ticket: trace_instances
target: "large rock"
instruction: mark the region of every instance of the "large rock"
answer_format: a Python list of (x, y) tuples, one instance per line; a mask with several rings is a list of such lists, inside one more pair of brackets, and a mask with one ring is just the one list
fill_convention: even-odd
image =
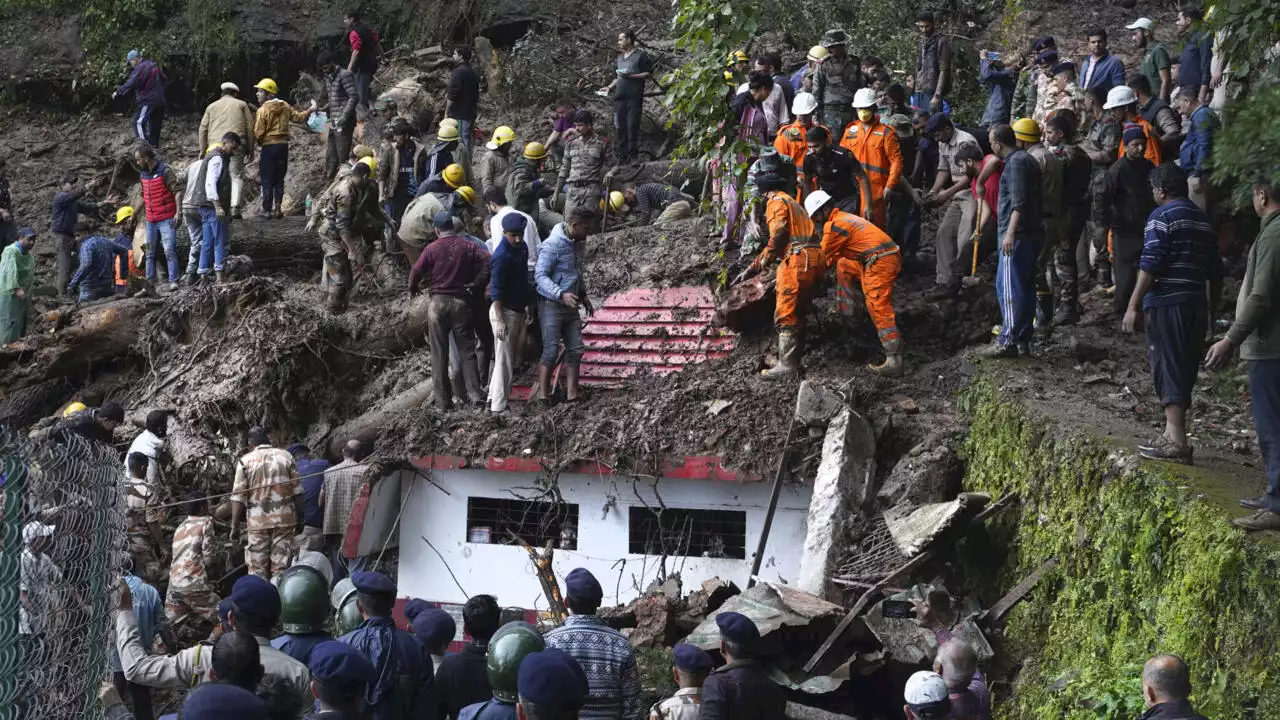
[(900, 459), (893, 468), (877, 493), (877, 499), (882, 507), (891, 507), (902, 504), (919, 505), (946, 501), (954, 497), (959, 490), (963, 473), (963, 466), (952, 447), (959, 434), (953, 429), (933, 432)]
[(641, 599), (634, 604), (636, 627), (630, 635), (630, 642), (634, 648), (666, 647), (672, 645), (677, 638), (675, 621), (676, 601), (665, 595), (653, 595)]

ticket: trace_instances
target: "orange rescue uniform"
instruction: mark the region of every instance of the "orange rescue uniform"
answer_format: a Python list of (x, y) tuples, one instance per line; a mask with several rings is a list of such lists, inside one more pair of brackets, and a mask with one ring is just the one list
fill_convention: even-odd
[(780, 128), (774, 142), (774, 148), (782, 155), (791, 158), (797, 169), (797, 181), (799, 187), (803, 187), (803, 163), (807, 148), (806, 141), (806, 133), (810, 127), (818, 127), (827, 128), (821, 124), (805, 125), (799, 119)]
[[(1135, 123), (1143, 128), (1146, 138), (1146, 146), (1144, 157), (1157, 167), (1162, 163), (1162, 154), (1160, 144), (1160, 139), (1153, 127), (1147, 120), (1139, 115), (1134, 119), (1126, 121), (1123, 125)], [(1123, 156), (1125, 151), (1123, 141), (1117, 152), (1117, 159)]]
[(776, 298), (775, 325), (781, 329), (794, 329), (800, 325), (800, 305), (807, 301), (811, 291), (826, 273), (819, 239), (814, 237), (814, 226), (804, 209), (795, 199), (780, 191), (772, 191), (767, 195), (766, 215), (770, 239), (757, 261), (763, 268), (775, 257), (782, 258), (776, 276)]
[(887, 227), (886, 203), (884, 195), (886, 188), (896, 187), (901, 178), (904, 164), (897, 133), (884, 123), (875, 120), (870, 123), (856, 121), (848, 127), (840, 142), (841, 146), (849, 150), (861, 164), (870, 179), (872, 198), (863, 197), (863, 208), (870, 207), (872, 211), (870, 216), (881, 229)]
[(837, 286), (836, 291), (837, 309), (846, 314), (851, 314), (851, 300), (855, 283), (860, 283), (868, 313), (877, 329), (881, 343), (887, 353), (901, 352), (901, 336), (897, 327), (892, 298), (893, 287), (902, 267), (901, 255), (898, 247), (887, 234), (864, 218), (836, 209), (831, 214), (823, 229), (821, 248), (823, 256), (836, 267)]

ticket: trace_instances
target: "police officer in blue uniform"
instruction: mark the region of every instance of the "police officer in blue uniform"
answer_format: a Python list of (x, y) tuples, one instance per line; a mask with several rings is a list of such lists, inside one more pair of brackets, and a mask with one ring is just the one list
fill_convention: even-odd
[(455, 639), (457, 629), (455, 619), (447, 612), (418, 598), (407, 602), (404, 609), (405, 618), (409, 621), (414, 635), (423, 648), (424, 654), (430, 656), (434, 668), (438, 669), (447, 652), (449, 644)]
[(723, 612), (715, 617), (721, 633), (721, 652), (727, 664), (711, 672), (703, 686), (699, 720), (772, 720), (785, 717), (786, 699), (784, 692), (768, 675), (761, 664), (754, 659), (754, 651), (760, 639), (759, 629), (748, 617), (736, 612)]
[(333, 640), (317, 644), (312, 650), (309, 666), (312, 678), (312, 689), (319, 711), (309, 716), (310, 720), (366, 720), (371, 716), (365, 709), (365, 698), (369, 688), (378, 678), (377, 670), (372, 663), (353, 647), (345, 643)]
[(377, 678), (368, 688), (366, 699), (370, 720), (437, 720), (438, 701), (434, 697), (433, 667), (430, 658), (424, 654), (417, 640), (407, 632), (396, 627), (392, 616), (396, 595), (396, 585), (382, 573), (365, 571), (352, 574), (351, 579), (357, 592), (357, 604), (364, 620), (357, 629), (340, 638), (369, 660), (376, 670)]
[(585, 673), (576, 660), (565, 651), (553, 647), (543, 651), (531, 653), (525, 657), (519, 668), (517, 682), (519, 689), (518, 715), (523, 720), (575, 720), (587, 697), (588, 685)]
[(334, 639), (324, 628), (330, 610), (329, 583), (321, 572), (307, 565), (295, 565), (283, 571), (278, 582), (278, 590), (281, 600), (280, 622), (285, 633), (271, 640), (270, 646), (309, 666), (311, 653), (316, 645)]
[(216, 683), (207, 683), (199, 686), (189, 693), (183, 703), (179, 716), (185, 720), (226, 720), (231, 717), (237, 720), (268, 720), (267, 706), (263, 700), (251, 692), (235, 685)]

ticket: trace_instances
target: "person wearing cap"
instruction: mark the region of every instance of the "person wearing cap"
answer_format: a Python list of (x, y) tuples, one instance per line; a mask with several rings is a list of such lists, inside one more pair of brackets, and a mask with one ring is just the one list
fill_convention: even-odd
[(810, 48), (806, 56), (806, 63), (794, 72), (790, 79), (791, 85), (796, 94), (802, 91), (812, 94), (814, 90), (814, 77), (822, 61), (829, 55), (829, 51), (821, 45), (815, 45)]
[(42, 656), (45, 635), (50, 629), (50, 621), (55, 610), (55, 593), (63, 583), (63, 573), (47, 552), (53, 547), (54, 526), (31, 520), (22, 527), (22, 538), (23, 546), (20, 556), (18, 625), (19, 645), (22, 656), (33, 659)]
[(431, 350), (432, 368), (447, 368), (451, 338), (456, 345), (462, 366), (462, 387), (452, 388), (448, 372), (431, 372), (436, 406), (442, 410), (452, 409), (455, 388), (463, 400), (472, 404), (483, 402), (475, 345), (476, 341), (471, 308), (467, 300), (472, 296), (482, 296), (489, 281), (490, 258), (486, 250), (455, 230), (453, 214), (443, 209), (433, 219), (437, 237), (421, 252), (409, 275), (409, 297), (418, 295), (420, 284), (425, 283), (429, 296), (428, 335)]
[(1052, 69), (1060, 60), (1057, 50), (1046, 50), (1039, 53), (1036, 58), (1037, 71), (1035, 75), (1036, 89), (1034, 107), (1032, 112), (1021, 117), (1029, 117), (1034, 118), (1038, 115), (1043, 116), (1046, 107), (1050, 106), (1056, 101), (1058, 93), (1057, 85), (1054, 81)]
[(1084, 139), (1079, 146), (1089, 158), (1091, 165), (1091, 174), (1089, 188), (1089, 210), (1086, 232), (1094, 260), (1091, 268), (1099, 288), (1104, 291), (1112, 286), (1111, 264), (1108, 244), (1107, 209), (1111, 200), (1106, 196), (1107, 170), (1116, 159), (1122, 146), (1123, 124), (1115, 119), (1111, 113), (1103, 109), (1106, 103), (1106, 94), (1095, 88), (1085, 92), (1086, 113)]
[(1097, 26), (1087, 29), (1086, 35), (1090, 52), (1081, 62), (1080, 67), (1081, 87), (1085, 89), (1100, 87), (1108, 90), (1125, 84), (1125, 71), (1123, 63), (1118, 57), (1110, 53), (1107, 46), (1108, 36), (1104, 27)]
[(50, 436), (56, 439), (63, 438), (68, 434), (74, 433), (87, 440), (94, 441), (109, 445), (113, 443), (113, 434), (115, 429), (124, 419), (124, 411), (120, 403), (113, 401), (106, 401), (97, 409), (79, 412), (61, 420), (56, 424)]
[(135, 137), (146, 142), (154, 148), (159, 148), (160, 138), (166, 103), (164, 95), (168, 80), (155, 61), (144, 58), (139, 50), (134, 49), (128, 52), (126, 59), (132, 69), (129, 77), (124, 84), (114, 90), (111, 97), (115, 99), (135, 91), (137, 108), (132, 127)]
[[(80, 215), (99, 210), (100, 203), (84, 198), (91, 188), (92, 184), (81, 185), (75, 174), (67, 174), (59, 181), (59, 192), (55, 194), (52, 206), (52, 218), (51, 229), (56, 242), (57, 258), (56, 286), (60, 297), (67, 297), (67, 286), (73, 271), (72, 264), (76, 246), (76, 234)], [(8, 196), (7, 180), (0, 180), (0, 197)], [(0, 246), (8, 246), (4, 240), (0, 240)], [(0, 207), (9, 207), (0, 201)], [(7, 224), (12, 225), (11, 219)]]
[(1188, 199), (1187, 172), (1171, 163), (1154, 168), (1149, 177), (1154, 198), (1158, 206), (1147, 218), (1137, 276), (1123, 321), (1124, 332), (1133, 333), (1144, 326), (1155, 391), (1163, 407), (1166, 421), (1164, 432), (1152, 441), (1137, 446), (1143, 457), (1191, 464), (1193, 454), (1187, 438), (1186, 417), (1204, 350), (1204, 343), (1211, 316), (1210, 308), (1220, 304), (1223, 270), (1216, 236), (1207, 214)]
[(1082, 258), (1087, 264), (1087, 237), (1085, 229), (1089, 217), (1090, 192), (1092, 180), (1092, 166), (1089, 155), (1075, 142), (1079, 120), (1070, 111), (1060, 111), (1050, 115), (1043, 132), (1045, 147), (1059, 160), (1063, 173), (1063, 210), (1066, 233), (1065, 241), (1055, 249), (1054, 262), (1059, 291), (1058, 298), (1059, 312), (1055, 313), (1054, 325), (1075, 325), (1080, 319), (1079, 295), (1079, 266)]
[[(421, 166), (417, 192), (419, 197), (431, 191), (438, 191), (440, 183), (446, 182), (451, 191), (465, 184), (465, 169), (455, 161), (455, 152), (458, 152), (460, 135), (456, 122), (446, 119), (440, 123), (436, 135), (436, 141), (427, 152)], [(455, 175), (450, 171), (450, 176), (446, 178), (446, 171), (455, 166), (460, 172)]]
[(755, 650), (760, 640), (759, 630), (751, 619), (737, 612), (723, 611), (714, 616), (721, 635), (720, 652), (727, 664), (712, 671), (704, 682), (699, 720), (763, 720), (785, 717), (787, 697), (756, 659)]
[(912, 98), (913, 104), (931, 112), (941, 112), (943, 108), (943, 97), (950, 90), (951, 68), (951, 51), (950, 42), (947, 36), (937, 31), (934, 14), (930, 11), (922, 11), (917, 15), (915, 24), (920, 36), (917, 45), (917, 64), (915, 70), (915, 92)]
[(486, 145), (487, 152), (481, 162), (478, 171), (478, 183), (477, 188), (483, 193), (493, 186), (505, 191), (510, 173), (511, 162), (510, 153), (515, 137), (514, 130), (506, 126), (496, 128), (491, 139)]
[(1042, 134), (1040, 125), (1033, 119), (1023, 118), (1014, 122), (1012, 126), (1018, 146), (1028, 152), (1040, 167), (1041, 231), (1037, 236), (1043, 243), (1038, 251), (1034, 279), (1036, 302), (1034, 324), (1035, 330), (1042, 339), (1047, 339), (1052, 333), (1054, 314), (1054, 302), (1053, 289), (1048, 280), (1049, 273), (1053, 272), (1051, 265), (1057, 252), (1074, 245), (1067, 236), (1067, 220), (1064, 210), (1064, 175), (1061, 160), (1041, 142)]
[(179, 272), (176, 242), (176, 227), (178, 211), (178, 195), (181, 191), (181, 184), (175, 171), (166, 163), (159, 160), (154, 149), (147, 145), (139, 145), (133, 155), (135, 163), (138, 167), (141, 187), (140, 200), (145, 219), (146, 237), (146, 280), (149, 291), (156, 286), (158, 279), (156, 258), (157, 252), (162, 251), (167, 262), (166, 275), (171, 291), (176, 289)]
[(537, 298), (528, 275), (530, 249), (523, 239), (532, 220), (522, 213), (508, 212), (501, 220), (502, 237), (492, 250), (488, 296), (492, 303), (487, 311), (495, 342), (493, 371), (490, 380), (488, 398), (491, 413), (501, 413), (506, 411), (519, 350), (523, 348), (527, 321), (527, 308)]
[(398, 227), (407, 207), (418, 194), (418, 183), (422, 180), (416, 172), (426, 166), (425, 149), (413, 136), (414, 130), (407, 121), (397, 117), (389, 126), (390, 139), (381, 145), (377, 176), (380, 200), (392, 221), (393, 227)]
[(30, 294), (34, 284), (35, 256), (33, 252), (37, 233), (30, 228), (22, 228), (18, 233), (18, 241), (6, 247), (0, 253), (0, 346), (16, 341), (25, 334), (28, 310), (31, 302)]
[(904, 713), (908, 720), (947, 720), (952, 717), (952, 706), (946, 682), (938, 672), (928, 671), (918, 671), (910, 676), (904, 688)]
[(290, 127), (292, 123), (305, 123), (316, 110), (317, 103), (313, 100), (307, 109), (302, 111), (296, 110), (286, 101), (278, 97), (279, 91), (277, 83), (272, 78), (263, 78), (255, 86), (259, 106), (253, 122), (253, 135), (260, 148), (259, 165), (263, 212), (266, 217), (283, 218), (282, 206), (284, 191), (284, 183), (288, 168), (291, 133)]
[(775, 149), (781, 154), (790, 158), (798, 171), (797, 183), (802, 183), (804, 160), (807, 151), (806, 136), (809, 129), (815, 127), (824, 127), (829, 133), (829, 129), (816, 123), (816, 113), (818, 109), (817, 100), (811, 93), (802, 91), (796, 94), (791, 107), (794, 120), (779, 129), (773, 143)]
[(1029, 50), (1026, 54), (1014, 88), (1011, 107), (1011, 117), (1029, 117), (1033, 115), (1037, 102), (1038, 82), (1041, 75), (1038, 57), (1042, 52), (1051, 51), (1056, 52), (1056, 40), (1049, 35), (1033, 39)]
[(540, 233), (549, 232), (550, 227), (543, 227), (540, 215), (542, 211), (540, 199), (551, 196), (554, 192), (554, 188), (545, 184), (541, 179), (541, 172), (547, 157), (547, 149), (542, 143), (531, 142), (526, 144), (522, 153), (511, 165), (505, 192), (508, 206), (538, 221), (538, 229)]
[(1117, 317), (1123, 317), (1136, 284), (1138, 265), (1143, 250), (1143, 241), (1147, 219), (1155, 208), (1149, 177), (1156, 166), (1145, 156), (1148, 139), (1142, 127), (1132, 123), (1123, 130), (1123, 154), (1108, 168), (1104, 193), (1106, 199), (1105, 216), (1110, 233), (1109, 243), (1115, 283), (1114, 310)]
[(1203, 6), (1197, 3), (1188, 2), (1179, 7), (1175, 23), (1183, 42), (1178, 65), (1178, 86), (1194, 91), (1200, 102), (1205, 104), (1209, 102), (1212, 82), (1213, 34), (1206, 29), (1204, 23), (1205, 15)]
[[(423, 249), (435, 239), (436, 233), (434, 222), (435, 215), (445, 210), (440, 194), (427, 192), (421, 194), (410, 202), (395, 233), (410, 268), (416, 263)], [(420, 192), (424, 186), (420, 185)]]
[(814, 71), (811, 91), (818, 101), (820, 121), (837, 137), (843, 135), (845, 126), (853, 119), (854, 113), (851, 105), (854, 93), (862, 86), (859, 58), (848, 53), (848, 35), (843, 29), (833, 28), (823, 34), (819, 44), (829, 52)]
[(1156, 96), (1167, 102), (1170, 100), (1173, 87), (1171, 71), (1172, 62), (1169, 53), (1161, 42), (1155, 38), (1155, 22), (1149, 18), (1141, 17), (1125, 27), (1131, 31), (1131, 39), (1136, 49), (1142, 53), (1140, 61), (1140, 71), (1149, 81), (1150, 87), (1158, 91)]
[(506, 192), (498, 188), (490, 188), (481, 196), (490, 217), (486, 247), (492, 255), (502, 240), (505, 232), (503, 222), (508, 215), (518, 215), (526, 220), (523, 228), (522, 243), (528, 250), (528, 277), (531, 283), (536, 265), (540, 244), (538, 224), (534, 217), (515, 208), (509, 204)]
[(452, 59), (455, 66), (450, 76), (446, 91), (445, 118), (456, 120), (461, 148), (458, 160), (465, 170), (468, 181), (472, 177), (471, 168), (471, 156), (473, 139), (472, 130), (478, 114), (478, 105), (481, 86), (479, 75), (472, 67), (473, 48), (466, 45), (459, 45), (454, 48)]
[(988, 97), (981, 120), (980, 125), (986, 127), (1009, 122), (1012, 103), (1012, 96), (1015, 90), (1015, 70), (1005, 65), (999, 53), (988, 50), (980, 50), (980, 67), (979, 82), (988, 89)]
[[(93, 235), (80, 240), (78, 252), (80, 264), (68, 283), (68, 291), (78, 291), (78, 302), (114, 297), (116, 277), (127, 277), (131, 233), (122, 230), (119, 237), (123, 237), (127, 240), (124, 244), (104, 235)], [(131, 232), (133, 212), (131, 207), (126, 206), (117, 210), (116, 221), (117, 226), (128, 226)]]
[(207, 501), (197, 498), (189, 498), (183, 510), (186, 516), (173, 532), (168, 576), (169, 580), (165, 600), (165, 611), (171, 626), (187, 628), (217, 625), (217, 609), (221, 601), (211, 580), (218, 575), (214, 572), (219, 563), (213, 519)]
[(405, 618), (410, 622), (414, 636), (421, 644), (424, 654), (431, 659), (433, 667), (438, 671), (448, 652), (449, 645), (455, 639), (457, 631), (456, 622), (450, 613), (438, 607), (427, 607), (424, 600), (422, 607), (414, 607), (412, 599), (404, 608)]
[(543, 651), (527, 654), (520, 666), (517, 677), (519, 692), (517, 715), (523, 720), (572, 720), (591, 717), (587, 702), (590, 698), (588, 678), (580, 662), (569, 653), (554, 647), (549, 647)]
[(889, 191), (897, 189), (902, 178), (903, 160), (896, 131), (880, 122), (876, 109), (875, 92), (869, 88), (861, 88), (855, 94), (853, 105), (858, 115), (856, 120), (849, 125), (840, 141), (840, 145), (849, 151), (860, 164), (869, 179), (869, 193), (865, 184), (861, 204), (864, 216), (871, 220), (882, 229), (887, 226), (886, 201)]
[(693, 645), (682, 643), (673, 647), (673, 678), (678, 688), (674, 696), (654, 705), (649, 714), (649, 720), (698, 720), (701, 703), (702, 687), (713, 666), (712, 658), (707, 652)]
[(199, 126), (199, 148), (206, 148), (229, 133), (234, 133), (242, 140), (236, 150), (229, 153), (229, 169), (231, 176), (231, 191), (230, 203), (233, 218), (240, 218), (243, 205), (243, 177), (245, 164), (253, 161), (255, 118), (247, 103), (239, 98), (239, 88), (234, 82), (223, 82), (221, 86), (221, 97), (206, 107)]
[(1039, 254), (1043, 247), (1042, 193), (1043, 189), (1040, 165), (1026, 150), (1033, 142), (1018, 138), (1011, 126), (1001, 125), (990, 129), (990, 141), (993, 152), (1005, 162), (998, 191), (997, 234), (999, 253), (995, 291), (1001, 309), (1002, 321), (1000, 333), (994, 343), (979, 354), (983, 358), (1011, 358), (1030, 353), (1036, 302), (1033, 276)]
[(604, 90), (614, 92), (614, 122), (617, 133), (617, 159), (620, 165), (633, 162), (638, 154), (639, 131), (645, 84), (653, 72), (653, 64), (647, 53), (638, 49), (636, 33), (632, 30), (624, 30), (617, 35), (618, 55), (615, 62), (615, 78)]
[(977, 212), (977, 204), (970, 190), (970, 179), (967, 175), (963, 163), (957, 159), (958, 148), (968, 145), (981, 148), (976, 138), (971, 134), (954, 126), (950, 118), (940, 112), (930, 116), (925, 126), (925, 135), (938, 144), (939, 158), (938, 169), (932, 186), (925, 197), (926, 207), (944, 207), (943, 214), (935, 238), (936, 262), (935, 287), (926, 294), (927, 299), (936, 300), (954, 296), (960, 292), (960, 276), (969, 267), (961, 260), (966, 258)]
[[(170, 655), (147, 655), (140, 640), (137, 620), (132, 609), (132, 598), (127, 586), (122, 583), (118, 611), (115, 618), (115, 642), (126, 679), (146, 687), (181, 689), (212, 681), (213, 659), (209, 647), (204, 645), (189, 647)], [(269, 636), (279, 620), (281, 606), (279, 594), (271, 583), (253, 574), (237, 579), (227, 600), (228, 613), (226, 623), (230, 628), (252, 634), (257, 641), (263, 674), (266, 679), (283, 681), (296, 693), (299, 701), (310, 696), (310, 673), (305, 665), (271, 646)]]
[(193, 201), (199, 209), (202, 222), (202, 237), (198, 275), (206, 279), (213, 272), (217, 283), (225, 282), (224, 270), (226, 257), (230, 249), (230, 218), (233, 212), (232, 189), (234, 179), (229, 165), (243, 140), (237, 133), (229, 132), (222, 136), (219, 143), (210, 147), (195, 179), (198, 184)]
[(788, 124), (791, 120), (789, 109), (790, 105), (783, 85), (773, 78), (769, 70), (770, 66), (769, 61), (766, 57), (759, 57), (755, 62), (754, 69), (747, 82), (741, 83), (735, 91), (740, 95), (750, 90), (750, 78), (761, 75), (770, 79), (770, 89), (766, 96), (759, 104), (764, 117), (766, 129), (766, 139), (775, 137), (781, 126)]
[(328, 309), (337, 315), (346, 311), (353, 278), (353, 265), (361, 268), (363, 238), (357, 226), (359, 219), (361, 203), (361, 193), (371, 181), (372, 171), (369, 163), (361, 162), (353, 166), (349, 174), (341, 178), (322, 196), (319, 211), (323, 219), (319, 229), (322, 250), (324, 254), (324, 274), (328, 284)]
[(1050, 71), (1053, 78), (1053, 86), (1044, 106), (1037, 109), (1037, 114), (1032, 118), (1043, 127), (1051, 115), (1062, 111), (1069, 111), (1077, 118), (1083, 118), (1085, 114), (1085, 105), (1084, 92), (1076, 84), (1076, 63), (1069, 61), (1059, 61), (1052, 66)]
[(898, 247), (882, 229), (865, 219), (838, 209), (827, 194), (819, 190), (807, 195), (804, 206), (821, 238), (821, 248), (826, 264), (836, 268), (836, 309), (846, 315), (852, 315), (852, 301), (857, 287), (865, 297), (866, 310), (875, 326), (886, 357), (884, 362), (867, 366), (873, 372), (894, 376), (901, 375), (903, 344), (893, 308), (893, 288), (902, 268), (901, 254)]
[(487, 659), (489, 643), (501, 626), (501, 611), (494, 596), (481, 594), (469, 598), (462, 607), (463, 633), (469, 640), (459, 653), (447, 655), (436, 668), (436, 685), (439, 701), (437, 718), (457, 718), (463, 708), (492, 699), (493, 689), (488, 678)]
[(323, 520), (324, 506), (321, 498), (324, 484), (324, 473), (330, 466), (330, 462), (322, 458), (315, 458), (310, 448), (305, 443), (294, 443), (285, 449), (293, 456), (302, 484), (302, 498), (301, 533), (294, 539), (299, 551), (320, 551), (323, 547)]
[(245, 560), (248, 572), (269, 581), (279, 576), (291, 563), (296, 552), (295, 537), (299, 518), (302, 514), (302, 486), (294, 458), (291, 454), (270, 444), (265, 429), (255, 426), (249, 430), (246, 440), (249, 451), (238, 460), (230, 501), (232, 506), (231, 537), (235, 538), (241, 518), (246, 519), (246, 543)]
[(595, 211), (602, 192), (602, 188), (606, 178), (606, 166), (609, 162), (608, 141), (594, 130), (594, 116), (589, 110), (579, 110), (575, 115), (576, 136), (567, 142), (557, 181), (559, 190), (564, 196), (564, 213), (567, 217), (575, 208), (582, 207)]
[[(396, 585), (382, 573), (365, 571), (355, 573), (350, 577), (357, 592), (357, 604), (364, 620), (360, 627), (339, 639), (381, 670), (373, 681), (367, 683), (367, 691), (364, 697), (370, 720), (410, 720), (429, 717), (438, 704), (434, 691), (433, 667), (412, 635), (396, 626), (392, 616), (396, 599)], [(326, 656), (320, 647), (313, 654), (313, 667), (316, 653)]]
[[(578, 715), (582, 719), (640, 720), (646, 715), (641, 700), (640, 678), (634, 650), (623, 635), (610, 627), (595, 614), (603, 601), (603, 588), (591, 572), (583, 568), (575, 568), (565, 578), (565, 604), (571, 614), (564, 624), (546, 633), (547, 648), (564, 651), (584, 669), (589, 690), (587, 701)], [(521, 695), (526, 690), (521, 684)]]
[(312, 677), (311, 690), (316, 701), (317, 713), (310, 717), (326, 720), (359, 720), (367, 717), (365, 703), (370, 688), (378, 684), (379, 674), (377, 667), (360, 652), (347, 643), (336, 641), (322, 642), (313, 649), (308, 665)]
[(356, 110), (359, 102), (359, 91), (352, 72), (339, 64), (339, 59), (335, 51), (323, 51), (316, 60), (327, 84), (327, 92), (322, 97), (319, 109), (328, 112), (328, 121), (324, 177), (327, 182), (333, 180), (340, 166), (350, 153), (357, 116)]

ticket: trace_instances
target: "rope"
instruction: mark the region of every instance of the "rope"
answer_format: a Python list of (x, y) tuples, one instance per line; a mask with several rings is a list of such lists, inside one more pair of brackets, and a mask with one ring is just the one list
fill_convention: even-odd
[[(198, 498), (183, 500), (152, 506), (156, 510), (185, 505), (192, 502), (203, 502), (230, 496), (238, 492), (233, 490), (226, 492), (218, 493)], [(267, 488), (283, 485), (291, 484), (295, 481), (291, 478), (286, 480), (254, 486), (243, 491), (246, 494)], [(299, 476), (301, 480), (324, 475), (324, 471)], [(370, 462), (360, 462), (346, 467), (365, 467), (375, 464)]]

